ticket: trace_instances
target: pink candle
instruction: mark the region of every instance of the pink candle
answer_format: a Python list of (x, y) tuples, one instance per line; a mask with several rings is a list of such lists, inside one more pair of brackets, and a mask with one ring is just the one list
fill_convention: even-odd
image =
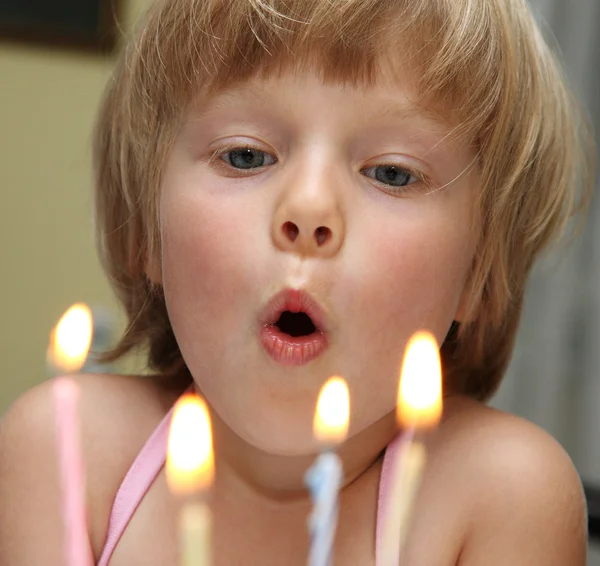
[(61, 484), (61, 495), (62, 509), (65, 528), (65, 557), (67, 566), (92, 566), (92, 559), (87, 530), (87, 520), (86, 516), (84, 470), (80, 448), (79, 427), (77, 410), (79, 391), (75, 382), (69, 378), (56, 378), (53, 388), (53, 392), (56, 417)]

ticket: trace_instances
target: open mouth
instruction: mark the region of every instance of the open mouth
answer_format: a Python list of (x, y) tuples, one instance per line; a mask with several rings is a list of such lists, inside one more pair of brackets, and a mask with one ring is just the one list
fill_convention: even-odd
[(275, 325), (282, 333), (294, 338), (308, 336), (317, 331), (317, 329), (309, 315), (303, 312), (296, 312), (286, 311), (282, 312), (279, 318), (275, 323)]
[(319, 356), (327, 347), (328, 343), (324, 329), (325, 316), (320, 306), (307, 293), (296, 290), (286, 290), (273, 297), (266, 309), (260, 334), (261, 344), (268, 355), (277, 362), (283, 365), (303, 365)]

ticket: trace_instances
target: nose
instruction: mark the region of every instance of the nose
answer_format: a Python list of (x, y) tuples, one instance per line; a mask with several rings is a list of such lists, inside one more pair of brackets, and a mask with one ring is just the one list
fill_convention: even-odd
[(327, 258), (335, 256), (341, 248), (344, 240), (345, 225), (339, 202), (331, 192), (326, 189), (320, 190), (296, 190), (292, 186), (289, 191), (284, 194), (275, 211), (272, 228), (272, 238), (276, 247), (283, 251), (297, 254), (303, 257), (318, 257)]

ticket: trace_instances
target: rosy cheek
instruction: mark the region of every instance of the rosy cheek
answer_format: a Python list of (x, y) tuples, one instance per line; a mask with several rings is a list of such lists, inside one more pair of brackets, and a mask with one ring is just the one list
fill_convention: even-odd
[(427, 223), (420, 226), (393, 222), (371, 226), (372, 246), (361, 246), (356, 265), (356, 280), (362, 280), (363, 287), (360, 291), (362, 312), (380, 313), (365, 323), (372, 333), (381, 334), (376, 327), (392, 329), (393, 341), (400, 341), (419, 328), (427, 327), (436, 333), (438, 340), (442, 340), (458, 305), (468, 264), (469, 252), (469, 233), (462, 228), (452, 227), (444, 217), (440, 217), (437, 223)]
[(202, 210), (197, 210), (186, 207), (171, 207), (165, 212), (162, 229), (163, 252), (163, 266), (165, 285), (180, 291), (179, 287), (196, 284), (203, 285), (207, 283), (222, 257), (217, 246), (219, 240), (213, 234), (214, 217), (202, 214)]
[(170, 186), (165, 187), (165, 193), (161, 203), (161, 211), (163, 246), (163, 258), (167, 263), (167, 276), (171, 272), (176, 273), (180, 270), (196, 277), (196, 283), (207, 282), (231, 263), (231, 253), (239, 239), (240, 226), (236, 218), (231, 216), (232, 206), (224, 199), (208, 194), (201, 179), (183, 179), (175, 179)]
[[(216, 313), (206, 309), (218, 309), (218, 305), (205, 299), (209, 296), (215, 297), (215, 291), (222, 284), (216, 276), (225, 267), (221, 264), (226, 259), (219, 248), (220, 239), (215, 231), (218, 218), (208, 213), (208, 209), (197, 204), (193, 199), (172, 197), (164, 198), (161, 209), (162, 254), (163, 281), (168, 308), (176, 331), (189, 326), (185, 321), (196, 316), (214, 316)], [(194, 324), (200, 329), (200, 320)]]

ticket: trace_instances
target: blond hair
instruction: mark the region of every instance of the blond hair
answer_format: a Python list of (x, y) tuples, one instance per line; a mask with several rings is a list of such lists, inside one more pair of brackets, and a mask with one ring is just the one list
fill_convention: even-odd
[(481, 190), (480, 200), (481, 234), (469, 281), (470, 297), (467, 319), (453, 327), (441, 349), (448, 387), (480, 399), (489, 398), (499, 383), (511, 356), (528, 273), (539, 252), (562, 231), (575, 206), (578, 188), (585, 203), (591, 182), (591, 145), (586, 142), (585, 124), (554, 55), (542, 37), (524, 0), (160, 0), (152, 5), (122, 56), (102, 103), (95, 138), (95, 159), (97, 227), (100, 254), (111, 282), (126, 311), (130, 323), (118, 346), (106, 356), (112, 360), (139, 346), (148, 346), (150, 367), (165, 373), (187, 372), (170, 324), (161, 287), (152, 284), (145, 275), (146, 260), (159, 254), (158, 201), (161, 177), (173, 140), (194, 97), (211, 94), (259, 74), (270, 75), (289, 69), (310, 69), (322, 74), (323, 80), (369, 86), (390, 69), (410, 69), (423, 105), (453, 119), (454, 132), (477, 147)]

